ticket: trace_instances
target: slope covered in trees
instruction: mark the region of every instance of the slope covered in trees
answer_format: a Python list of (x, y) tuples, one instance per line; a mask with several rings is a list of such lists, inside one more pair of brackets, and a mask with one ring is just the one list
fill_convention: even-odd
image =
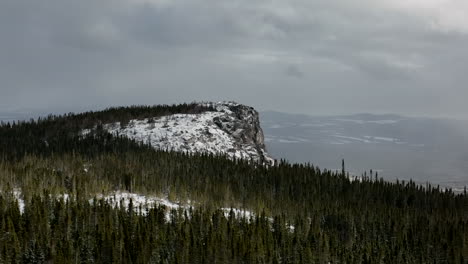
[[(239, 160), (233, 161), (221, 156), (199, 155), (157, 151), (128, 139), (113, 136), (102, 131), (84, 136), (75, 133), (83, 120), (73, 116), (52, 118), (35, 122), (3, 125), (0, 129), (0, 263), (43, 263), (50, 260), (56, 263), (393, 263), (466, 263), (468, 259), (468, 196), (428, 186), (423, 187), (410, 182), (389, 183), (371, 176), (360, 181), (350, 181), (345, 173), (323, 170), (308, 164), (290, 164), (284, 161), (270, 167), (260, 166)], [(125, 190), (138, 193), (165, 197), (183, 204), (191, 200), (192, 209), (169, 212), (163, 207), (152, 208), (143, 213), (132, 206), (114, 208), (110, 203), (94, 198), (117, 190)], [(235, 217), (234, 211), (227, 215), (218, 208), (245, 208), (255, 213), (251, 218)], [(20, 190), (25, 203), (24, 212), (19, 211), (16, 194)]]
[[(79, 149), (84, 151), (93, 145), (113, 145), (117, 144), (119, 146), (108, 146), (107, 151), (111, 148), (119, 148), (126, 144), (103, 135), (102, 124), (119, 122), (123, 126), (133, 119), (158, 118), (164, 116), (175, 114), (195, 114), (207, 111), (214, 111), (213, 108), (204, 106), (196, 103), (190, 104), (146, 106), (118, 107), (106, 109), (102, 111), (88, 112), (77, 114), (70, 113), (65, 115), (50, 115), (45, 118), (41, 118), (27, 122), (1, 123), (0, 128), (0, 153), (9, 159), (15, 159), (20, 158), (28, 153), (38, 153), (42, 155), (57, 153), (69, 152)], [(96, 139), (87, 138), (83, 141), (82, 130), (92, 128), (97, 130), (96, 134), (102, 134)]]

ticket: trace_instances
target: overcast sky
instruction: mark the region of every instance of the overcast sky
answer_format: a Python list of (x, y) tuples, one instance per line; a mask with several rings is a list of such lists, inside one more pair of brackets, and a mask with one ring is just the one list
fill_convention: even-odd
[(468, 119), (468, 31), (468, 0), (195, 0), (0, 0), (0, 112), (27, 109), (74, 110), (93, 109), (114, 105), (151, 104), (185, 102), (204, 100), (234, 100), (260, 109), (312, 114), (335, 114), (365, 112), (433, 116), (447, 116)]

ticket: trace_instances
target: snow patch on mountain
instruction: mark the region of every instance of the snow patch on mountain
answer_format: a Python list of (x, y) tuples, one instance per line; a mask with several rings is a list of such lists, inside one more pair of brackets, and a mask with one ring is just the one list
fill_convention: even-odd
[[(263, 132), (260, 126), (258, 112), (251, 107), (232, 102), (220, 102), (218, 103), (203, 103), (202, 105), (211, 107), (217, 111), (208, 111), (198, 114), (177, 114), (165, 116), (158, 118), (148, 118), (140, 120), (130, 120), (127, 125), (119, 122), (103, 125), (103, 129), (116, 136), (124, 136), (148, 144), (157, 149), (190, 153), (207, 153), (227, 156), (232, 159), (242, 159), (272, 165), (274, 160), (268, 155), (265, 149)], [(91, 130), (84, 130), (83, 134), (91, 133)]]

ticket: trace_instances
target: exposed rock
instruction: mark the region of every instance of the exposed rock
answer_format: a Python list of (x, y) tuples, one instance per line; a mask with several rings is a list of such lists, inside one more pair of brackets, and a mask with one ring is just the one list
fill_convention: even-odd
[(223, 102), (221, 103), (211, 103), (205, 104), (214, 108), (219, 112), (224, 114), (214, 118), (213, 121), (219, 128), (231, 136), (234, 140), (235, 149), (253, 149), (255, 150), (249, 152), (256, 152), (254, 160), (258, 160), (264, 163), (272, 163), (273, 159), (266, 153), (264, 141), (264, 135), (260, 124), (258, 112), (254, 108), (233, 102)]

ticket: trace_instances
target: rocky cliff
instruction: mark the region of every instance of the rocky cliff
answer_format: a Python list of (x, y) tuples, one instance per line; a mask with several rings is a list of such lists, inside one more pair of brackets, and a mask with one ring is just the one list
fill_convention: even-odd
[(201, 103), (206, 106), (210, 106), (215, 111), (208, 111), (198, 114), (177, 114), (156, 118), (150, 118), (139, 120), (131, 120), (128, 124), (122, 125), (118, 122), (104, 125), (104, 129), (115, 135), (125, 136), (149, 144), (155, 148), (159, 149), (194, 153), (199, 152), (225, 155), (233, 159), (243, 159), (265, 164), (272, 165), (274, 160), (266, 153), (263, 132), (260, 125), (258, 112), (254, 108), (233, 102), (220, 102), (218, 103)]

